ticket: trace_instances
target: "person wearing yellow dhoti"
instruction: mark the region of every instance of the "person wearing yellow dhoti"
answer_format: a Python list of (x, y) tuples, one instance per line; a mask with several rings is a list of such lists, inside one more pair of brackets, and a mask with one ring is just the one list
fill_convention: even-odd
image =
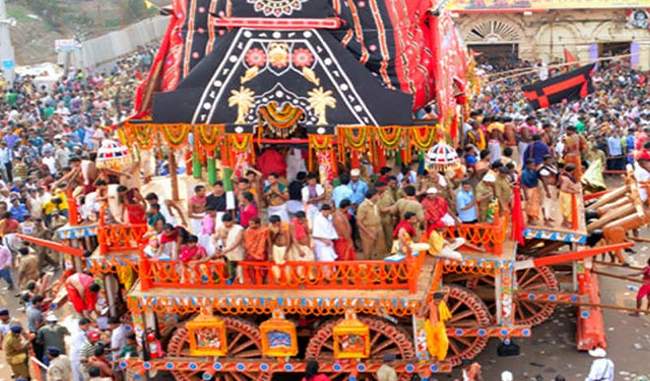
[(560, 207), (563, 219), (562, 226), (569, 229), (573, 227), (573, 196), (581, 192), (581, 187), (574, 175), (576, 168), (573, 164), (568, 164), (560, 174), (559, 183), (559, 195)]

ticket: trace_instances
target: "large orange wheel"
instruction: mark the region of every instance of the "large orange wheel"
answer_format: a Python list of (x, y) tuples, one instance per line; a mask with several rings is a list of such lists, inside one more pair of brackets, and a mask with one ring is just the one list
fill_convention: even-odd
[[(442, 292), (445, 292), (445, 301), (453, 317), (444, 324), (449, 329), (453, 329), (457, 328), (466, 329), (487, 328), (491, 323), (491, 317), (488, 308), (482, 300), (474, 293), (470, 290), (460, 286), (451, 285), (443, 287)], [(462, 337), (449, 336), (449, 348), (446, 360), (450, 361), (453, 366), (460, 365), (463, 359), (470, 359), (475, 357), (484, 350), (488, 342), (489, 337), (483, 336)]]
[[(225, 359), (254, 359), (262, 357), (261, 335), (257, 326), (245, 320), (231, 317), (222, 317), (226, 327), (228, 347), (228, 353)], [(172, 357), (182, 357), (186, 358), (191, 357), (189, 354), (189, 343), (188, 330), (184, 327), (180, 327), (174, 333), (170, 339), (167, 349), (167, 356)], [(215, 377), (223, 381), (270, 381), (271, 377), (270, 373), (248, 372), (240, 372), (236, 373), (226, 372), (217, 372)], [(197, 381), (202, 379), (202, 372), (171, 371), (176, 381)]]
[[(528, 292), (555, 293), (559, 291), (559, 283), (552, 269), (546, 266), (516, 270), (516, 287), (517, 291), (513, 299), (515, 315), (515, 325), (534, 326), (542, 323), (551, 317), (555, 310), (556, 305), (552, 303), (539, 303), (534, 300), (518, 296)], [(485, 276), (469, 280), (467, 284), (468, 288), (475, 290), (480, 288), (495, 289), (495, 281), (493, 276)], [(493, 323), (495, 320), (496, 308), (496, 304), (493, 298), (486, 303), (491, 313)], [(517, 260), (524, 260), (528, 257), (518, 256)]]
[[(369, 327), (371, 343), (370, 348), (370, 359), (383, 359), (384, 355), (393, 355), (395, 359), (402, 360), (415, 359), (415, 351), (412, 340), (407, 331), (383, 319), (367, 316), (360, 316), (358, 319), (363, 322)], [(305, 358), (324, 359), (333, 359), (333, 337), (332, 332), (334, 327), (344, 319), (335, 319), (327, 322), (319, 327), (310, 340), (306, 350)], [(341, 381), (347, 379), (347, 375), (342, 373), (329, 375), (332, 381)], [(406, 373), (398, 374), (400, 381), (408, 381), (413, 375)], [(374, 374), (367, 374), (366, 377), (374, 379)]]

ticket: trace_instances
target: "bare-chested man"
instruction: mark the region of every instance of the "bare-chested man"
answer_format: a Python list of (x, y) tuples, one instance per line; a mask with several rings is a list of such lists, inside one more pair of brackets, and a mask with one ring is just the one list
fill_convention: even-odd
[[(269, 238), (270, 256), (275, 264), (272, 268), (272, 271), (275, 282), (280, 282), (281, 278), (281, 271), (279, 266), (281, 266), (285, 264), (289, 258), (288, 251), (291, 244), (291, 235), (288, 224), (282, 221), (280, 217), (276, 215), (271, 215), (269, 218)], [(287, 268), (285, 274), (287, 278), (291, 275), (289, 267)]]

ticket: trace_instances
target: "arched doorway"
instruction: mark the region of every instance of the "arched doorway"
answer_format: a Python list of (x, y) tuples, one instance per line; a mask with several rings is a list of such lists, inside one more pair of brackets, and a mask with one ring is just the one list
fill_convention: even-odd
[(511, 23), (497, 19), (481, 21), (471, 26), (466, 32), (464, 37), (467, 47), (480, 54), (477, 59), (480, 62), (489, 62), (492, 64), (507, 66), (511, 63), (517, 61), (519, 56), (519, 44), (522, 38), (522, 31), (516, 26)]

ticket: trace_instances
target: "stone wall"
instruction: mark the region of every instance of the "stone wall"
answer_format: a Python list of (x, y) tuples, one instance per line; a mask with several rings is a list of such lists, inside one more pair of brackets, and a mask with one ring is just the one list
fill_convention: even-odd
[[(95, 68), (110, 63), (123, 56), (135, 51), (139, 47), (162, 38), (169, 21), (168, 17), (158, 16), (139, 22), (121, 30), (112, 32), (99, 37), (87, 40), (81, 43), (81, 47), (71, 53), (70, 62), (71, 67), (90, 69)], [(66, 62), (66, 53), (59, 53), (57, 59), (58, 63), (64, 65)]]
[[(519, 44), (519, 58), (530, 60), (543, 59), (547, 62), (562, 59), (565, 47), (582, 61), (588, 61), (590, 57), (590, 50), (594, 44), (613, 42), (638, 42), (640, 49), (639, 68), (650, 71), (650, 31), (627, 27), (627, 15), (625, 10), (582, 10), (566, 11), (557, 11), (534, 12), (527, 15), (522, 13), (500, 14), (461, 14), (456, 20), (467, 44), (499, 43), (503, 42)], [(475, 28), (482, 30), (495, 30), (486, 41), (471, 32)]]

